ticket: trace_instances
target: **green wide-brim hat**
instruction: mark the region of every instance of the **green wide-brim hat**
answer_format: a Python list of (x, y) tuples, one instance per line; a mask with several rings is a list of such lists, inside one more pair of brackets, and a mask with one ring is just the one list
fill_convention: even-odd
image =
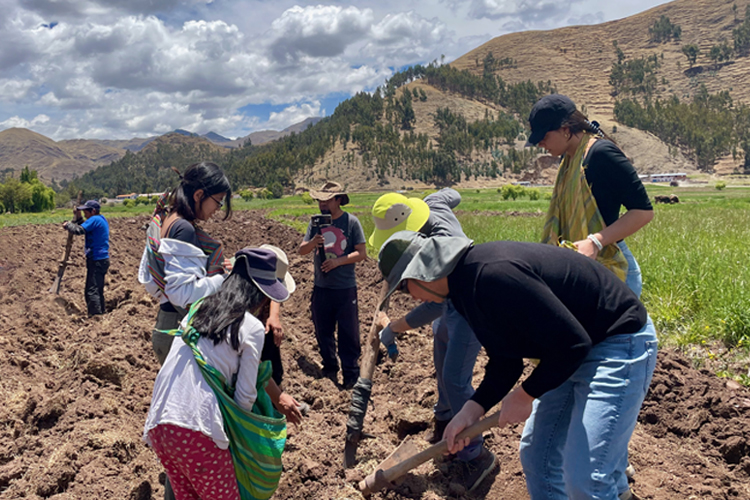
[(406, 279), (414, 279), (426, 282), (432, 282), (447, 276), (454, 270), (459, 261), (474, 242), (464, 237), (437, 236), (427, 237), (423, 234), (411, 231), (398, 231), (389, 237), (382, 246), (378, 258), (378, 267), (388, 283), (388, 293), (378, 306), (381, 311), (391, 294), (396, 290), (401, 282)]
[(372, 210), (372, 215), (375, 228), (368, 241), (378, 252), (385, 241), (396, 232), (404, 230), (417, 231), (422, 228), (429, 218), (430, 212), (429, 206), (420, 198), (408, 198), (398, 193), (389, 193), (380, 197), (375, 203)]

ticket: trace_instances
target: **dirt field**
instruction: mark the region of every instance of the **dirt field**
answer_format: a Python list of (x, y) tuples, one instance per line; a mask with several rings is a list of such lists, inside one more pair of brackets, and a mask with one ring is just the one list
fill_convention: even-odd
[[(157, 306), (137, 282), (136, 273), (143, 246), (145, 217), (111, 220), (112, 260), (106, 293), (108, 314), (87, 320), (83, 298), (84, 264), (82, 254), (83, 238), (76, 239), (74, 264), (66, 273), (59, 298), (49, 294), (66, 234), (58, 225), (0, 228), (0, 421), (0, 499), (110, 499), (142, 500), (163, 498), (163, 473), (153, 453), (140, 440), (158, 366), (149, 341)], [(285, 470), (275, 499), (359, 499), (356, 483), (372, 470), (408, 434), (421, 443), (431, 420), (431, 408), (436, 399), (430, 332), (425, 328), (402, 339), (400, 361), (380, 363), (376, 371), (372, 405), (367, 413), (366, 430), (378, 436), (360, 446), (358, 467), (345, 472), (341, 465), (350, 394), (321, 376), (309, 309), (312, 280), (312, 261), (295, 253), (301, 237), (293, 230), (264, 218), (261, 213), (240, 212), (229, 222), (207, 222), (208, 232), (224, 241), (229, 255), (241, 247), (269, 242), (289, 252), (291, 270), (299, 289), (283, 309), (286, 337), (282, 349), (286, 373), (285, 391), (310, 404), (312, 411), (300, 429), (291, 428), (284, 460)], [(631, 445), (631, 460), (637, 470), (634, 491), (644, 498), (664, 500), (750, 498), (750, 391), (690, 367), (684, 358), (673, 352), (663, 351)], [(521, 427), (488, 432), (486, 441), (501, 465), (475, 494), (467, 497), (451, 482), (453, 466), (445, 462), (423, 464), (396, 490), (373, 498), (402, 499), (480, 498), (514, 500), (527, 498), (517, 450)], [(373, 260), (358, 266), (362, 331), (367, 331), (374, 306), (378, 273)], [(401, 296), (391, 305), (398, 314), (413, 304)], [(478, 383), (486, 360), (482, 354), (475, 373)]]

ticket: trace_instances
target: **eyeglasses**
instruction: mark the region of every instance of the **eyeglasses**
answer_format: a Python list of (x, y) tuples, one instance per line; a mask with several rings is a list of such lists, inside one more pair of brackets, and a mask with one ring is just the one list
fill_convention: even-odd
[(224, 205), (224, 199), (218, 200), (212, 196), (210, 194), (209, 197), (216, 202), (220, 210)]

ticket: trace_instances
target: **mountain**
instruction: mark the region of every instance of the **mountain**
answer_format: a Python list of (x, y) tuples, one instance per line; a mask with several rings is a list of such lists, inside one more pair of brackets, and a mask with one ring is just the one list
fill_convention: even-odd
[[(635, 166), (645, 173), (675, 169), (691, 169), (696, 165), (691, 161), (678, 161), (668, 152), (669, 148), (651, 134), (628, 129), (615, 121), (613, 114), (615, 102), (629, 95), (615, 94), (610, 83), (610, 71), (617, 60), (615, 44), (630, 62), (655, 56), (659, 63), (655, 76), (653, 97), (666, 99), (674, 95), (685, 101), (696, 95), (703, 84), (710, 94), (727, 90), (735, 102), (750, 103), (750, 57), (735, 53), (731, 60), (716, 64), (709, 58), (712, 48), (725, 42), (733, 47), (733, 31), (741, 27), (749, 3), (727, 0), (677, 0), (626, 18), (596, 25), (568, 27), (549, 31), (534, 31), (514, 33), (495, 38), (452, 62), (450, 66), (481, 75), (487, 54), (493, 53), (495, 59), (513, 60), (513, 64), (503, 65), (494, 72), (509, 82), (551, 80), (559, 92), (570, 96), (580, 108), (586, 109), (590, 119), (596, 119), (609, 130), (617, 126), (615, 137), (629, 156), (633, 158)], [(663, 16), (681, 29), (680, 38), (658, 43), (652, 41), (650, 31)], [(717, 172), (729, 173), (739, 163), (728, 153), (714, 166)], [(693, 43), (701, 50), (692, 68), (682, 48)]]
[(201, 136), (205, 138), (216, 144), (222, 144), (231, 142), (232, 140), (220, 135), (215, 133), (211, 131)]
[(281, 131), (268, 130), (258, 131), (252, 133), (248, 135), (229, 142), (226, 145), (233, 147), (242, 147), (249, 139), (253, 145), (259, 145), (274, 141), (291, 134), (292, 132), (299, 133), (305, 130), (310, 126), (314, 125), (320, 121), (323, 117), (311, 117), (290, 126)]
[(42, 135), (27, 129), (19, 128), (11, 128), (0, 132), (0, 166), (1, 170), (10, 169), (18, 172), (26, 166), (37, 171), (41, 179), (48, 182), (54, 179), (58, 181), (71, 179), (75, 176), (94, 169), (99, 166), (108, 164), (121, 158), (125, 155), (125, 150), (112, 147), (103, 144), (82, 140), (69, 140), (56, 142)]

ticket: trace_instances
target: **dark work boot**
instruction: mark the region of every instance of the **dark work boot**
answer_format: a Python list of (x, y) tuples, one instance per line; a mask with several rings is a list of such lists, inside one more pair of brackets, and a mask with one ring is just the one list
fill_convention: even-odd
[(434, 429), (430, 430), (425, 438), (427, 442), (431, 444), (435, 444), (442, 440), (444, 431), (450, 421), (451, 420), (440, 420), (436, 418), (434, 421)]

